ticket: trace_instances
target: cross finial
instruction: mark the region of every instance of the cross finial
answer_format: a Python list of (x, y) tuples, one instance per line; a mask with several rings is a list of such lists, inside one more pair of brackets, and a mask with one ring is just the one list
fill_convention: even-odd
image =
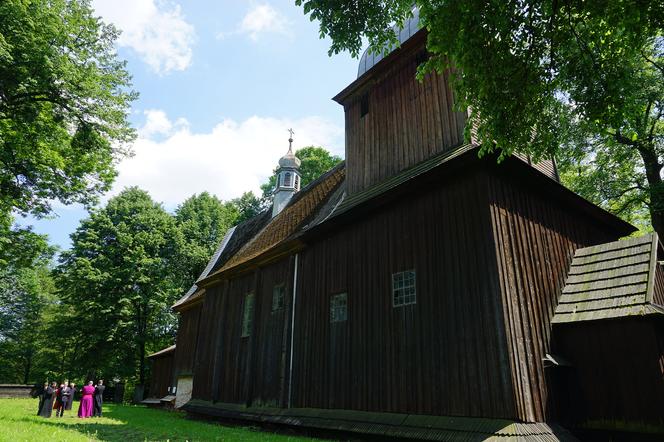
[(294, 132), (292, 128), (290, 128), (289, 130), (288, 128), (289, 135), (290, 133), (289, 140), (289, 152), (292, 152), (292, 148), (293, 136)]

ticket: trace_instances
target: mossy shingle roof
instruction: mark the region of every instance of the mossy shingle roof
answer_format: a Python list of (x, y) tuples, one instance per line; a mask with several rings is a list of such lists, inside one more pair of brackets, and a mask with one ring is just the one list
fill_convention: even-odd
[(664, 314), (664, 309), (652, 303), (657, 262), (658, 236), (653, 233), (636, 238), (632, 238), (579, 249), (575, 253), (552, 323), (564, 323), (641, 315)]

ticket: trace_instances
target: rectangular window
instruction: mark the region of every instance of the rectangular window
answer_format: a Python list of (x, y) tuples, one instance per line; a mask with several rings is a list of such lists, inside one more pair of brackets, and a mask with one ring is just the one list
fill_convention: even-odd
[(395, 307), (403, 306), (416, 303), (416, 274), (415, 270), (409, 270), (392, 274), (393, 305)]
[(339, 293), (331, 296), (330, 301), (330, 322), (333, 323), (338, 322), (342, 322), (347, 320), (347, 293)]
[(283, 283), (274, 286), (273, 289), (272, 308), (272, 312), (275, 312), (284, 309), (285, 290), (285, 286)]
[(245, 296), (244, 310), (243, 314), (242, 329), (242, 337), (246, 337), (250, 336), (253, 324), (254, 301), (254, 297), (253, 293), (250, 293)]

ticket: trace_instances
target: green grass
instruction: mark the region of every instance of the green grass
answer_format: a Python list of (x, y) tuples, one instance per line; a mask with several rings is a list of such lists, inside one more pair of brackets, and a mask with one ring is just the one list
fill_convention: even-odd
[(305, 438), (272, 433), (253, 428), (232, 427), (185, 419), (184, 413), (147, 408), (143, 406), (134, 406), (110, 404), (104, 405), (103, 418), (79, 419), (76, 415), (78, 403), (62, 418), (56, 418), (54, 413), (50, 420), (36, 415), (38, 399), (0, 399), (0, 441), (107, 441), (259, 441), (271, 441), (280, 442), (313, 440)]

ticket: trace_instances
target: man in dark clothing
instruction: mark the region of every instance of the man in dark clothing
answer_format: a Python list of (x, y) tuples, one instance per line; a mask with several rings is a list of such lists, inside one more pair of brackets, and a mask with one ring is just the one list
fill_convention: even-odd
[(42, 408), (44, 399), (44, 394), (46, 390), (48, 387), (48, 382), (44, 382), (43, 386), (39, 387), (37, 391), (37, 396), (39, 399), (38, 411), (38, 415), (42, 414), (41, 413)]
[(69, 388), (70, 386), (70, 398), (65, 407), (65, 411), (66, 409), (68, 411), (72, 409), (72, 404), (75, 399), (75, 396), (77, 391), (75, 387), (75, 383), (70, 383)]
[(67, 380), (60, 388), (59, 397), (57, 402), (56, 417), (63, 417), (64, 412), (67, 408), (67, 406), (72, 399), (71, 390), (68, 384)]
[(102, 417), (103, 394), (105, 387), (103, 384), (103, 380), (100, 379), (95, 387), (94, 396), (94, 406), (93, 417)]
[(52, 414), (53, 404), (55, 394), (57, 387), (57, 383), (52, 381), (52, 385), (46, 387), (44, 391), (43, 399), (41, 407), (39, 412), (39, 416), (50, 418)]

